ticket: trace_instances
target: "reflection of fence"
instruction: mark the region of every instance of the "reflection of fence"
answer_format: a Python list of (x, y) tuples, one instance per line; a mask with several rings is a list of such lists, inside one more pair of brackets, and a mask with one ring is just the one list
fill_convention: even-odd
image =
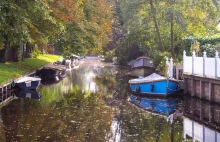
[(219, 142), (220, 140), (220, 124), (219, 126), (220, 114), (219, 116), (220, 105), (218, 104), (211, 104), (210, 102), (206, 101), (202, 101), (199, 99), (197, 99), (189, 97), (184, 97), (183, 105), (183, 109), (184, 117), (183, 116), (184, 122), (183, 120), (184, 137), (185, 139), (190, 138), (194, 140), (192, 141), (209, 142)]
[(186, 56), (186, 52), (184, 50), (183, 61), (183, 70), (185, 74), (199, 75), (204, 77), (219, 78), (220, 76), (220, 59), (217, 51), (216, 54), (215, 58), (211, 58), (207, 57), (206, 52), (203, 52), (203, 57), (196, 57), (195, 52), (194, 50), (192, 56)]

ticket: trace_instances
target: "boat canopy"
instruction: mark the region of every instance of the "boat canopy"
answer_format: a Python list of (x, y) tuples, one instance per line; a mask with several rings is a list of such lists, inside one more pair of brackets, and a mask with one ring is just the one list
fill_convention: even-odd
[(153, 67), (153, 62), (150, 58), (146, 57), (142, 56), (144, 57), (140, 57), (136, 59), (134, 63), (133, 68), (140, 67)]
[(139, 83), (150, 82), (158, 80), (163, 80), (167, 78), (159, 75), (160, 74), (152, 73), (152, 74), (146, 77), (140, 77), (135, 79), (129, 80), (129, 83), (136, 83), (134, 84)]

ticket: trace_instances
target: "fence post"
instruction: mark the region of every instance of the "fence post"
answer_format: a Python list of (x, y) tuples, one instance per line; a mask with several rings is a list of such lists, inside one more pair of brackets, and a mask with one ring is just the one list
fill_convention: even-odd
[(185, 62), (186, 52), (184, 49), (183, 54), (183, 73), (185, 72), (185, 68), (184, 70), (185, 66)]
[(173, 60), (171, 56), (170, 63), (170, 76), (168, 77), (172, 78), (173, 76)]
[(215, 78), (219, 77), (218, 76), (218, 62), (217, 62), (219, 57), (218, 52), (217, 50), (215, 53)]
[(204, 51), (203, 54), (203, 77), (205, 77), (205, 60), (207, 56), (206, 53), (206, 51)]
[(195, 51), (193, 51), (192, 60), (192, 75), (194, 75), (194, 61), (195, 55)]
[(169, 79), (170, 67), (170, 63), (168, 59), (168, 57), (166, 57), (166, 65), (168, 66), (167, 71), (167, 76)]

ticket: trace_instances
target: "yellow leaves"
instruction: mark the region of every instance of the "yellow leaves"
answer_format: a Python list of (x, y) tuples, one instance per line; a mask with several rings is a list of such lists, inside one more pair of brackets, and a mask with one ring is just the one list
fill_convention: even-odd
[(187, 10), (182, 12), (184, 17), (186, 20), (188, 24), (187, 28), (187, 32), (190, 33), (194, 33), (192, 34), (197, 35), (203, 33), (204, 35), (207, 34), (207, 29), (204, 24), (207, 17), (208, 17), (208, 13), (202, 9), (198, 7), (191, 7)]
[(53, 1), (50, 5), (50, 7), (53, 11), (53, 13), (56, 17), (56, 18), (64, 22), (65, 23), (67, 23), (69, 21), (77, 21), (77, 16), (76, 14), (77, 8), (74, 1), (72, 0), (61, 0), (57, 1)]

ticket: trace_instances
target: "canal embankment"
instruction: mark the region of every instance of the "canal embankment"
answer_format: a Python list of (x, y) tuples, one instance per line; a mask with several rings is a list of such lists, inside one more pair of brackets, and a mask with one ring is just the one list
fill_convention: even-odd
[(44, 54), (40, 55), (36, 58), (30, 58), (26, 59), (22, 62), (8, 62), (4, 64), (0, 64), (0, 87), (5, 85), (6, 84), (7, 84), (13, 80), (17, 79), (18, 78), (27, 74), (29, 74), (35, 70), (50, 63), (54, 62), (61, 58), (61, 56), (55, 55)]

